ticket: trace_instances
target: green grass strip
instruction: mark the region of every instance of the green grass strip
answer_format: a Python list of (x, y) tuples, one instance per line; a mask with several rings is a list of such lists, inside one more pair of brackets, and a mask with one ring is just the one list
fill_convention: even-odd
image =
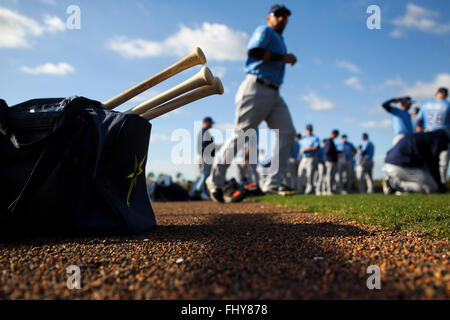
[(450, 194), (444, 194), (428, 195), (416, 194), (397, 196), (387, 196), (383, 194), (363, 195), (353, 195), (315, 196), (297, 195), (289, 197), (284, 197), (277, 195), (269, 195), (261, 197), (250, 198), (250, 201), (270, 203), (304, 211), (329, 215), (334, 215), (352, 219), (364, 223), (376, 225), (396, 230), (409, 231), (416, 231), (443, 239), (450, 239)]

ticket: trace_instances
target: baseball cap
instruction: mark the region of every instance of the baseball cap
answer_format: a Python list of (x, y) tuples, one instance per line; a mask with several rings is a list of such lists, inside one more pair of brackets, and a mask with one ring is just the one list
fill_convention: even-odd
[(284, 13), (290, 16), (291, 15), (291, 11), (288, 9), (282, 4), (276, 4), (272, 6), (269, 11), (269, 14), (277, 12), (280, 13)]
[(311, 130), (312, 132), (313, 128), (312, 124), (307, 124), (306, 129), (307, 130)]
[(439, 88), (437, 92), (440, 93), (444, 94), (444, 95), (448, 96), (448, 89), (444, 87), (440, 87), (442, 88)]
[(411, 97), (407, 96), (408, 97), (404, 97), (400, 99), (400, 101), (402, 104), (407, 103), (411, 103), (411, 104), (415, 102), (416, 101), (413, 101)]
[(211, 122), (209, 123), (214, 124), (215, 123), (211, 117), (205, 117), (203, 120), (203, 122)]
[(345, 134), (340, 137), (343, 139), (347, 139), (347, 135)]
[(362, 136), (363, 139), (368, 139), (368, 134), (367, 133), (363, 133)]

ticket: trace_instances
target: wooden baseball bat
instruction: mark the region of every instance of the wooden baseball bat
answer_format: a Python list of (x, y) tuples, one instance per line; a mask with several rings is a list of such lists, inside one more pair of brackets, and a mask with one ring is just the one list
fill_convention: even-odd
[(168, 102), (144, 113), (140, 115), (147, 120), (151, 120), (163, 115), (169, 112), (179, 108), (185, 105), (206, 97), (217, 94), (222, 95), (224, 91), (222, 83), (220, 79), (216, 77), (211, 85), (201, 87), (194, 91), (188, 93), (178, 98)]
[(204, 65), (206, 62), (206, 58), (204, 54), (200, 48), (196, 47), (192, 53), (166, 69), (135, 86), (122, 93), (111, 99), (103, 103), (103, 107), (107, 109), (113, 109), (117, 107), (136, 96), (152, 87), (185, 70), (197, 65)]
[(127, 112), (134, 113), (139, 115), (144, 113), (151, 109), (187, 92), (206, 85), (211, 85), (214, 80), (214, 77), (211, 72), (207, 67), (203, 67), (197, 74), (184, 82), (143, 103), (127, 111)]

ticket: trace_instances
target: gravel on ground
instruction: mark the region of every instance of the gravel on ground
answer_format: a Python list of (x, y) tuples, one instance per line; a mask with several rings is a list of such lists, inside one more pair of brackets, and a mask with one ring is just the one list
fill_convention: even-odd
[[(137, 236), (124, 237), (28, 239), (0, 244), (0, 299), (450, 299), (449, 241), (436, 239), (416, 233), (408, 233), (384, 229), (343, 218), (303, 212), (267, 204), (245, 202), (234, 204), (218, 204), (211, 202), (153, 203), (158, 225), (153, 230)], [(67, 289), (67, 268), (71, 265), (79, 266), (81, 274), (81, 290)], [(377, 266), (381, 272), (381, 289), (368, 289), (367, 282), (374, 284), (371, 266)]]

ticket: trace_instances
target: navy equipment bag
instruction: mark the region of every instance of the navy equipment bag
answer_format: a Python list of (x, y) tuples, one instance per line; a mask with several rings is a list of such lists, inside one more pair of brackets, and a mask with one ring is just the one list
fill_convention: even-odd
[(151, 124), (139, 116), (131, 114), (120, 113), (104, 109), (99, 102), (81, 97), (42, 99), (32, 100), (10, 107), (0, 99), (0, 234), (21, 235), (118, 234), (122, 235), (139, 233), (149, 229), (156, 225), (154, 214), (146, 191), (145, 168), (151, 128)]

